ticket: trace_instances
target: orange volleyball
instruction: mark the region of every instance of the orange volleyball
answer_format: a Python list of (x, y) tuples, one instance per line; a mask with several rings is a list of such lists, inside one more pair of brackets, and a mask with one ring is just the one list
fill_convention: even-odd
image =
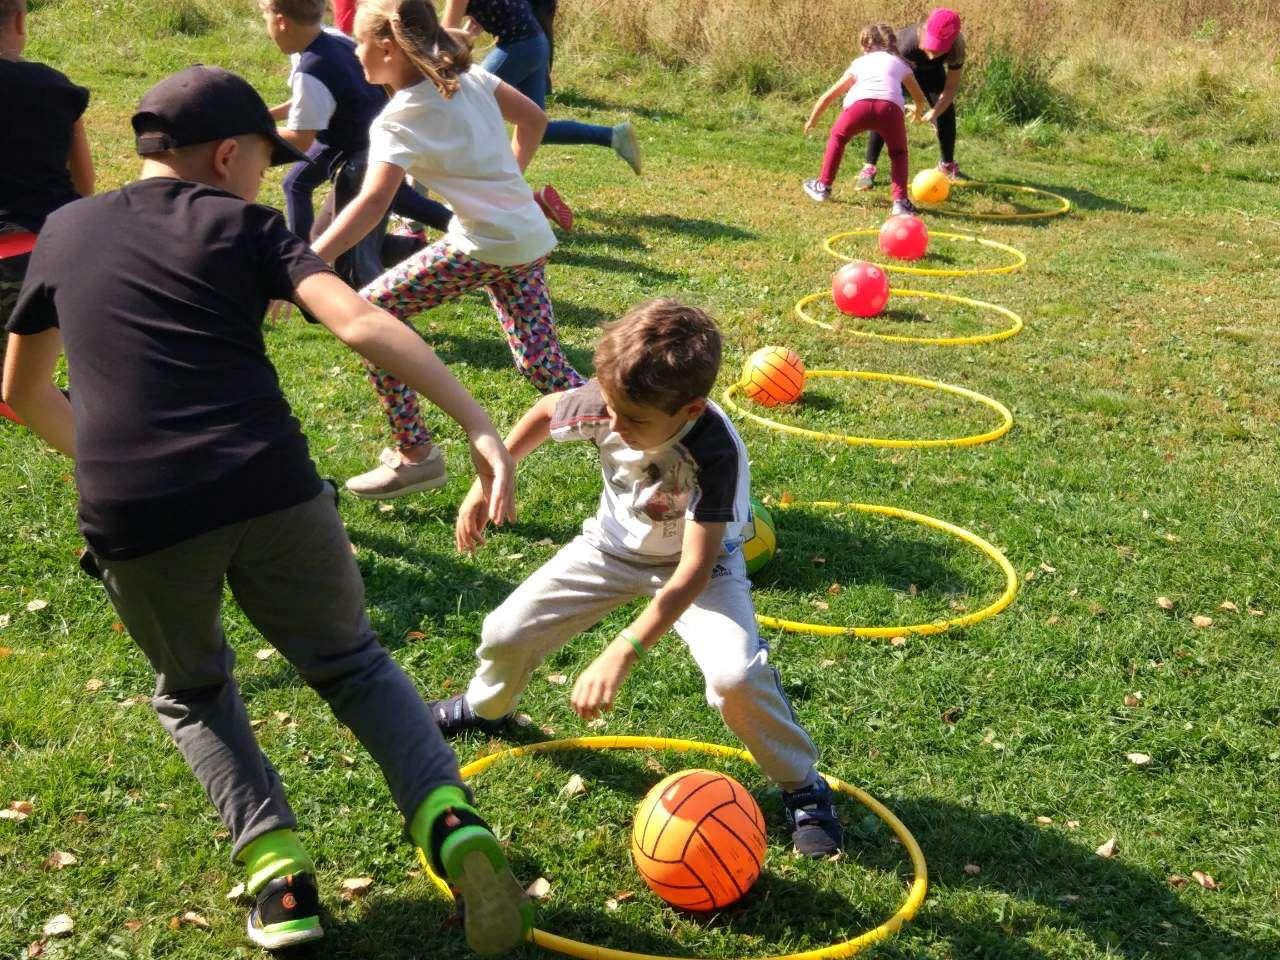
[(649, 888), (671, 905), (692, 911), (707, 911), (724, 908), (741, 898), (759, 877), (766, 849), (764, 816), (755, 800), (739, 782), (725, 774), (701, 769), (678, 771), (655, 785), (638, 806), (633, 827), (631, 850), (634, 864)]
[(798, 354), (788, 348), (776, 346), (768, 346), (755, 351), (747, 360), (741, 380), (741, 392), (743, 396), (766, 407), (795, 402), (801, 396), (805, 383), (805, 366)]

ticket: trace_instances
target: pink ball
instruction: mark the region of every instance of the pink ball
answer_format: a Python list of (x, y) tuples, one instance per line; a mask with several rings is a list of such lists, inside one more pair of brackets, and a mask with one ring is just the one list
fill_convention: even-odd
[(879, 247), (886, 255), (903, 260), (918, 260), (927, 253), (929, 239), (927, 227), (922, 219), (916, 216), (902, 214), (891, 218), (884, 223), (879, 234)]
[(889, 280), (887, 274), (875, 264), (860, 260), (850, 262), (833, 274), (832, 295), (836, 307), (844, 313), (862, 317), (870, 317), (878, 315), (882, 312), (889, 298)]

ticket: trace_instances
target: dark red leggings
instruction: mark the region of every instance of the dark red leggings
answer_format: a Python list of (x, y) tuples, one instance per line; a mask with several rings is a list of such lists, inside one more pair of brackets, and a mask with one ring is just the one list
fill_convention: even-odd
[(895, 200), (905, 199), (908, 174), (908, 145), (903, 109), (894, 102), (885, 100), (858, 100), (844, 110), (832, 126), (819, 179), (824, 184), (829, 187), (833, 184), (847, 144), (854, 136), (869, 131), (879, 134), (887, 145), (891, 163), (892, 195)]

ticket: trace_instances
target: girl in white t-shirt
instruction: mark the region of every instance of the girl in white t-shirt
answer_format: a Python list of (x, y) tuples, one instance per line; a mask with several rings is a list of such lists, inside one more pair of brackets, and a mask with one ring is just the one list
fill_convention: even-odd
[[(315, 251), (330, 262), (381, 220), (406, 172), (446, 200), (454, 213), (443, 238), (386, 272), (362, 291), (363, 296), (404, 320), (477, 287), (485, 287), (508, 340), (517, 368), (543, 393), (573, 388), (585, 382), (565, 357), (557, 335), (545, 275), (546, 260), (556, 240), (522, 173), (541, 141), (547, 122), (544, 112), (522, 93), (471, 62), (467, 43), (440, 25), (434, 7), (425, 0), (362, 0), (355, 18), (357, 53), (369, 82), (387, 86), (393, 95), (371, 127), (367, 174), (360, 193), (315, 243)], [(396, 446), (383, 451), (379, 467), (346, 482), (356, 496), (380, 500), (442, 486), (446, 480), (444, 460), (420, 414), (416, 394), (387, 371), (369, 367), (370, 378), (380, 395)], [(505, 121), (514, 124), (515, 133), (508, 143)]]
[(892, 169), (893, 215), (918, 212), (907, 198), (908, 152), (902, 87), (911, 94), (916, 106), (916, 122), (924, 121), (929, 107), (909, 64), (898, 56), (895, 32), (886, 23), (866, 26), (859, 37), (863, 55), (853, 61), (843, 76), (818, 99), (804, 127), (805, 134), (809, 133), (819, 118), (834, 101), (842, 96), (844, 109), (831, 130), (819, 178), (803, 181), (804, 191), (815, 201), (828, 201), (846, 145), (853, 136), (869, 131), (878, 132), (888, 147)]

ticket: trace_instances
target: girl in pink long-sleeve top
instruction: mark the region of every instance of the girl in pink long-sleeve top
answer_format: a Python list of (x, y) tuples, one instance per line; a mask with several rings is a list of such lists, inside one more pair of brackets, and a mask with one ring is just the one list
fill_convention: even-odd
[(819, 176), (804, 182), (804, 190), (815, 202), (828, 200), (845, 148), (852, 137), (868, 131), (878, 133), (887, 144), (892, 168), (893, 214), (917, 212), (907, 197), (908, 151), (904, 107), (903, 88), (912, 95), (916, 107), (915, 116), (917, 123), (929, 119), (927, 102), (909, 64), (898, 56), (896, 36), (892, 28), (885, 24), (865, 26), (859, 38), (863, 54), (853, 61), (843, 76), (818, 99), (804, 127), (806, 135), (830, 105), (842, 96), (844, 109), (832, 127)]

